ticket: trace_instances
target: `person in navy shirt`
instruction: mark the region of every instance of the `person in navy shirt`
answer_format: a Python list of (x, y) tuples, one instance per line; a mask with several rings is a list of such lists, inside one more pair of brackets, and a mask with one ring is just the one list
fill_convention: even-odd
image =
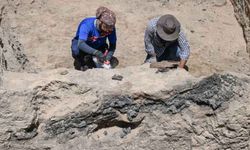
[[(118, 64), (118, 60), (113, 56), (116, 48), (116, 42), (117, 40), (116, 35), (116, 31), (115, 27), (116, 19), (114, 12), (105, 7), (99, 7), (96, 12), (96, 17), (92, 17), (86, 18), (82, 20), (78, 27), (76, 34), (72, 41), (71, 49), (72, 51), (72, 55), (74, 59), (74, 65), (75, 69), (84, 71), (88, 69), (97, 67), (93, 60), (93, 56), (97, 58), (98, 62), (106, 64), (110, 64), (113, 68)], [(107, 38), (109, 42), (107, 45)]]

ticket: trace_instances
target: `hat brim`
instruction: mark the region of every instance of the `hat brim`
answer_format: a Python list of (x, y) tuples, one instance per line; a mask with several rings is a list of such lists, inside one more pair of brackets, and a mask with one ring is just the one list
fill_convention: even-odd
[[(176, 28), (174, 32), (170, 34), (165, 33), (162, 27), (163, 26), (161, 26), (157, 24), (157, 30), (156, 28), (157, 32), (156, 30), (157, 34), (161, 37), (160, 38), (166, 41), (173, 41), (177, 39), (178, 39), (180, 31), (180, 24), (178, 20), (177, 19), (173, 20), (175, 21)], [(160, 21), (161, 17), (160, 19), (157, 21)]]

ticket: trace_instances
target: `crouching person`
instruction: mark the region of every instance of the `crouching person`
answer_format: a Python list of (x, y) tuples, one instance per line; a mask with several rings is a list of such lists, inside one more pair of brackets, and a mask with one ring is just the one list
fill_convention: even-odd
[[(99, 7), (96, 12), (96, 17), (92, 17), (86, 18), (79, 24), (76, 34), (72, 41), (71, 49), (72, 51), (72, 55), (74, 59), (74, 66), (76, 70), (80, 70), (84, 71), (88, 69), (95, 68), (115, 68), (118, 64), (118, 60), (113, 56), (116, 48), (116, 31), (115, 27), (116, 19), (114, 12), (105, 7)], [(107, 45), (107, 38), (109, 42)]]
[(150, 20), (145, 32), (144, 41), (145, 45), (145, 49), (147, 53), (147, 56), (145, 62), (152, 63), (152, 62), (169, 61), (173, 61), (178, 62), (180, 68), (185, 68), (186, 70), (188, 69), (186, 65), (188, 59), (190, 54), (190, 47), (185, 35), (182, 30), (179, 21), (172, 15), (168, 14), (160, 17), (154, 18)]

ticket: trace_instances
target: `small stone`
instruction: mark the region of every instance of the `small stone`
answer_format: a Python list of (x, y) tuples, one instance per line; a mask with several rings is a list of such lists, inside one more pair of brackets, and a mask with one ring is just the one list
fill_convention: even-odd
[(115, 80), (122, 81), (123, 77), (123, 76), (115, 74), (115, 75), (112, 76), (112, 80)]
[(127, 113), (128, 120), (130, 121), (134, 120), (132, 119), (134, 118), (139, 114), (137, 112), (133, 110), (129, 110)]
[(131, 127), (127, 127), (129, 128), (123, 128), (123, 132), (126, 134), (132, 133), (131, 132)]
[(83, 121), (77, 126), (80, 128), (86, 127), (87, 125), (88, 124), (84, 121)]
[(124, 138), (126, 135), (123, 131), (120, 135), (120, 138)]
[(106, 136), (108, 134), (107, 131), (105, 131), (102, 133)]
[(227, 1), (225, 0), (217, 0), (213, 2), (215, 7), (221, 7), (226, 5), (227, 3)]
[(127, 127), (129, 128), (124, 128), (122, 129), (122, 133), (120, 135), (121, 138), (124, 138), (127, 134), (131, 133), (131, 127)]
[(65, 75), (69, 73), (67, 72), (69, 71), (65, 70), (61, 72), (60, 71), (60, 75)]

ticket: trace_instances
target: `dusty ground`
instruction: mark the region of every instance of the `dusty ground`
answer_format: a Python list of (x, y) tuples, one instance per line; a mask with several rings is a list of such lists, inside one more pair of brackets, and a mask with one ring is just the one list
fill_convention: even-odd
[(30, 61), (34, 63), (38, 68), (45, 69), (51, 69), (61, 67), (65, 67), (72, 68), (72, 60), (70, 50), (70, 44), (71, 40), (74, 35), (79, 22), (86, 17), (95, 15), (96, 8), (100, 6), (106, 6), (115, 11), (117, 15), (117, 27), (118, 41), (117, 50), (115, 54), (120, 60), (120, 67), (142, 64), (145, 57), (143, 38), (146, 25), (149, 19), (164, 14), (170, 13), (176, 15), (185, 30), (191, 45), (191, 55), (188, 64), (192, 74), (197, 76), (225, 70), (239, 72), (249, 72), (249, 60), (246, 51), (246, 46), (241, 28), (234, 17), (233, 8), (230, 2), (225, 0), (170, 0), (135, 0), (131, 1), (115, 0), (97, 0), (93, 1), (79, 0), (73, 0), (69, 1), (65, 0), (41, 1), (30, 0), (25, 2), (16, 0), (16, 12), (11, 15), (11, 26), (17, 34), (20, 41), (23, 45)]

